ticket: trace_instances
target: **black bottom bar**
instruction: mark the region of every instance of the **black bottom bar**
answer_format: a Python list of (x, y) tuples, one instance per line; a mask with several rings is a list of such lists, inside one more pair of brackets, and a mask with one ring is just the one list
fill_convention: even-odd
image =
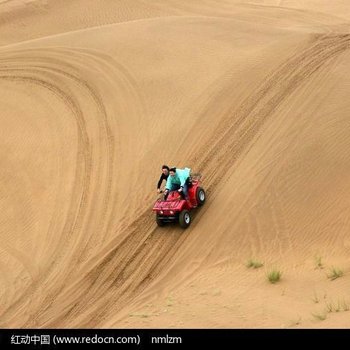
[(350, 340), (350, 329), (334, 330), (322, 329), (318, 330), (308, 329), (297, 329), (285, 330), (269, 329), (265, 330), (259, 329), (173, 329), (169, 330), (165, 329), (54, 329), (1, 329), (0, 334), (0, 348), (13, 347), (27, 349), (63, 349), (69, 347), (77, 347), (82, 346), (92, 348), (133, 348), (137, 349), (154, 348), (167, 346), (178, 347), (209, 347), (224, 346), (228, 349), (234, 349), (256, 344), (270, 347), (301, 346), (307, 343), (314, 346), (318, 344), (327, 345), (335, 345)]

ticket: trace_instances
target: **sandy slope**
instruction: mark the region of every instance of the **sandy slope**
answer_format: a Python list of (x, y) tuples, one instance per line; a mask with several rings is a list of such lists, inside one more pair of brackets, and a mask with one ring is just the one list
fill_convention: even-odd
[[(350, 157), (349, 123), (350, 57), (349, 6), (346, 1), (261, 1), (249, 2), (207, 0), (200, 3), (176, 0), (162, 1), (60, 1), (14, 1), (0, 1), (0, 93), (3, 101), (0, 116), (1, 133), (0, 260), (1, 327), (347, 327), (350, 303), (349, 256)], [(208, 203), (196, 214), (192, 227), (185, 231), (175, 226), (157, 229), (151, 209), (159, 167), (163, 163), (187, 166), (204, 173), (203, 184), (208, 192)], [(282, 281), (274, 286), (268, 283), (265, 273), (272, 268), (283, 270)], [(326, 277), (331, 266), (343, 269), (344, 276), (332, 282)], [(250, 257), (263, 261), (265, 266), (255, 271), (244, 265)], [(331, 304), (333, 309), (323, 322), (318, 319)], [(316, 269), (316, 256), (321, 257), (324, 269)]]

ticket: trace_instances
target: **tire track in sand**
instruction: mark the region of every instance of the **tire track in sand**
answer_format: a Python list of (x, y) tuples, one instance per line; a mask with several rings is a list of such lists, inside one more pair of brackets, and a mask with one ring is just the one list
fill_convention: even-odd
[[(72, 234), (79, 224), (79, 220), (84, 213), (84, 209), (86, 206), (87, 197), (89, 194), (89, 188), (91, 169), (91, 159), (89, 139), (81, 111), (72, 98), (64, 91), (46, 80), (31, 76), (24, 76), (8, 72), (1, 72), (0, 76), (0, 80), (4, 80), (22, 83), (34, 84), (52, 92), (57, 97), (62, 100), (65, 105), (69, 106), (77, 122), (78, 136), (77, 162), (73, 191), (71, 195), (69, 214), (64, 226), (62, 233), (62, 244), (56, 252), (62, 254), (65, 250)], [(39, 280), (29, 287), (22, 296), (6, 309), (2, 312), (2, 321), (7, 316), (7, 312), (11, 312), (19, 307), (25, 300), (29, 298), (38, 285)]]
[[(150, 208), (146, 208), (132, 224), (124, 229), (121, 235), (105, 248), (105, 253), (79, 280), (63, 289), (49, 305), (37, 311), (24, 326), (29, 327), (35, 324), (48, 327), (75, 327), (96, 327), (104, 321), (110, 312), (115, 312), (123, 308), (129, 299), (142, 291), (161, 271), (185, 241), (191, 231), (184, 235), (179, 228), (166, 232), (156, 228)], [(249, 148), (262, 126), (279, 105), (295, 91), (310, 76), (331, 62), (331, 60), (349, 48), (349, 35), (329, 35), (327, 36), (316, 36), (310, 46), (295, 55), (285, 62), (252, 94), (237, 107), (233, 107), (224, 120), (223, 126), (215, 130), (209, 142), (200, 149), (200, 156), (191, 164), (206, 175), (208, 192), (214, 195), (214, 189), (223, 181), (224, 169), (237, 163)], [(37, 83), (57, 93), (57, 87), (47, 86), (47, 82), (33, 79)], [(89, 159), (87, 152), (89, 145), (83, 137), (82, 154)], [(82, 116), (73, 108), (75, 115)], [(213, 98), (212, 105), (217, 102)], [(89, 176), (86, 171), (84, 176)], [(63, 92), (59, 92), (61, 97)]]
[[(80, 229), (82, 220), (86, 217), (87, 202), (89, 197), (90, 177), (92, 172), (91, 143), (86, 128), (83, 111), (80, 107), (79, 102), (71, 95), (59, 87), (53, 82), (57, 76), (63, 76), (68, 79), (73, 80), (84, 89), (88, 91), (93, 101), (100, 112), (100, 116), (96, 118), (97, 122), (101, 123), (106, 135), (105, 138), (106, 146), (102, 153), (107, 156), (108, 161), (106, 178), (103, 182), (106, 186), (104, 202), (105, 207), (111, 192), (113, 160), (113, 138), (107, 120), (107, 113), (103, 103), (96, 92), (84, 81), (75, 76), (64, 71), (60, 71), (56, 69), (42, 66), (33, 67), (25, 61), (13, 58), (0, 60), (0, 79), (27, 84), (34, 84), (52, 92), (57, 97), (62, 100), (64, 104), (70, 107), (77, 122), (79, 132), (78, 133), (77, 168), (75, 177), (75, 181), (68, 211), (70, 215), (66, 221), (61, 236), (60, 244), (55, 250), (52, 255), (51, 263), (42, 273), (39, 279), (34, 280), (27, 290), (22, 292), (20, 298), (15, 301), (5, 309), (1, 319), (4, 319), (8, 311), (11, 312), (16, 309), (22, 304), (28, 303), (28, 301), (34, 294), (36, 290), (46, 283), (49, 277), (54, 279), (54, 276), (50, 276), (52, 272), (57, 273), (54, 269), (57, 265), (57, 261), (62, 259), (66, 252), (71, 250), (70, 245), (71, 238), (75, 235), (72, 233)], [(51, 291), (43, 302), (46, 306), (48, 303), (48, 299), (53, 299), (59, 291), (59, 286), (56, 286), (56, 292)], [(84, 249), (81, 253), (73, 251), (75, 260), (79, 260), (81, 255), (85, 253)], [(102, 219), (107, 214), (104, 209), (102, 213)], [(82, 240), (85, 232), (81, 232)], [(55, 282), (50, 284), (55, 286)], [(64, 65), (65, 62), (59, 62)]]
[[(72, 295), (76, 289), (82, 288), (89, 292), (81, 299), (76, 298), (77, 304), (64, 307), (62, 313), (45, 325), (52, 326), (67, 324), (73, 326), (98, 326), (107, 316), (110, 311), (115, 312), (123, 308), (127, 300), (144, 289), (159, 273), (185, 241), (188, 234), (182, 235), (175, 229), (171, 231), (171, 236), (155, 227), (153, 218), (148, 209), (130, 226), (125, 229), (126, 235), (123, 241), (119, 242), (79, 281), (65, 295)], [(249, 149), (254, 139), (263, 125), (278, 107), (312, 75), (332, 62), (332, 60), (350, 47), (350, 34), (315, 36), (309, 46), (297, 53), (277, 68), (275, 72), (268, 77), (261, 86), (237, 107), (233, 107), (225, 118), (223, 125), (214, 131), (211, 140), (200, 149), (199, 155), (192, 164), (202, 172), (206, 174), (208, 192), (214, 195), (214, 189), (223, 181), (224, 169), (236, 165), (239, 160)], [(86, 306), (89, 301), (95, 306), (87, 311)], [(215, 97), (211, 103), (216, 104)], [(102, 300), (111, 300), (106, 302)]]
[[(280, 105), (286, 99), (306, 80), (313, 74), (330, 63), (335, 58), (350, 47), (350, 34), (336, 34), (316, 36), (311, 45), (301, 52), (297, 53), (281, 65), (277, 69), (260, 87), (237, 107), (230, 110), (225, 117), (223, 124), (213, 132), (213, 136), (201, 150), (204, 155), (200, 158), (196, 157), (193, 162), (200, 171), (206, 174), (206, 179), (209, 183), (208, 188), (209, 194), (222, 181), (225, 174), (220, 171), (236, 163), (241, 154), (249, 149), (250, 144), (259, 131), (261, 127)], [(216, 104), (214, 98), (212, 104)]]
[[(74, 115), (81, 117), (85, 125), (83, 113), (79, 108), (79, 103), (73, 101), (69, 94), (47, 80), (54, 81), (54, 79), (48, 79), (47, 73), (65, 77), (76, 82), (76, 83), (84, 86), (84, 88), (90, 88), (87, 84), (63, 70), (44, 65), (44, 63), (37, 59), (35, 64), (26, 62), (24, 57), (21, 65), (14, 65), (14, 60), (1, 60), (2, 65), (1, 76), (2, 79), (16, 81), (22, 83), (29, 83), (34, 84), (49, 90), (62, 99), (64, 103), (72, 105), (74, 109)], [(46, 312), (51, 313), (52, 308), (54, 309), (57, 304), (55, 301), (59, 294), (58, 287), (53, 291), (49, 292), (47, 296), (43, 301), (39, 312), (34, 309), (28, 322), (24, 322), (24, 326), (28, 327), (42, 324), (42, 318)], [(39, 287), (46, 281), (50, 273), (56, 271), (50, 271), (51, 267), (42, 278), (31, 285), (29, 289), (23, 293), (21, 298), (11, 305), (8, 309), (10, 316), (5, 310), (3, 317), (16, 319), (16, 312), (12, 313), (12, 310), (20, 309), (22, 305), (28, 303), (28, 299), (35, 291)], [(62, 241), (66, 243), (58, 249), (64, 252), (69, 246), (69, 239), (73, 234), (73, 227), (66, 236), (63, 231)], [(121, 249), (129, 252), (132, 242), (136, 248), (139, 241), (133, 241), (127, 240), (127, 245)], [(79, 197), (79, 185), (82, 179), (78, 179), (74, 188), (77, 192), (72, 194), (72, 197)], [(159, 242), (158, 247), (161, 252), (167, 252), (169, 249), (161, 249), (163, 243), (168, 241), (164, 239)], [(134, 256), (140, 256), (140, 249), (136, 249)], [(91, 148), (90, 144), (86, 143), (85, 152)], [(80, 289), (79, 292), (86, 295), (85, 290)], [(111, 179), (109, 175), (107, 183), (111, 183)], [(70, 211), (74, 213), (74, 205)], [(130, 260), (128, 260), (127, 266), (130, 266)], [(79, 216), (86, 216), (85, 212)], [(91, 170), (86, 173), (90, 176)], [(83, 153), (83, 149), (77, 153)], [(106, 140), (110, 139), (107, 134)], [(79, 207), (77, 213), (81, 212)], [(79, 295), (80, 300), (83, 295)], [(52, 64), (52, 58), (49, 63)], [(17, 68), (25, 66), (25, 68)], [(110, 195), (108, 188), (108, 195)], [(127, 229), (130, 231), (130, 227)]]

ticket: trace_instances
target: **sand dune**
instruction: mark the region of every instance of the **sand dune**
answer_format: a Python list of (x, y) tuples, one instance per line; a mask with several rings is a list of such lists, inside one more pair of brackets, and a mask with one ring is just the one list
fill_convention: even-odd
[[(3, 102), (0, 114), (1, 135), (0, 258), (1, 328), (132, 327), (176, 328), (309, 327), (349, 327), (346, 309), (350, 306), (349, 254), (350, 160), (349, 119), (350, 5), (345, 1), (260, 1), (248, 2), (207, 0), (200, 3), (180, 0), (158, 1), (0, 1), (0, 92)], [(151, 208), (156, 198), (155, 187), (162, 163), (189, 167), (202, 173), (209, 200), (196, 214), (191, 227), (185, 231), (176, 226), (157, 228)], [(282, 270), (282, 280), (274, 286), (267, 281), (266, 273), (274, 268)], [(332, 267), (341, 269), (345, 275), (333, 281), (326, 277)], [(265, 264), (253, 271), (244, 266), (249, 259), (258, 259)], [(326, 312), (330, 305), (339, 312)], [(317, 315), (327, 315), (323, 322)]]

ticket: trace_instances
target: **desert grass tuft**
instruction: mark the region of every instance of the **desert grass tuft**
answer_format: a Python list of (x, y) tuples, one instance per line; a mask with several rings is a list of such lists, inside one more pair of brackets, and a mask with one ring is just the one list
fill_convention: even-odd
[(324, 265), (322, 261), (322, 257), (320, 256), (316, 256), (315, 259), (316, 269), (323, 269), (324, 267)]
[(263, 265), (263, 263), (257, 260), (251, 259), (250, 258), (246, 264), (247, 269), (248, 268), (252, 268), (256, 269), (262, 267)]
[(328, 273), (328, 277), (330, 280), (334, 280), (343, 276), (344, 274), (342, 270), (338, 268), (334, 267), (332, 267), (329, 274)]
[(312, 299), (314, 303), (319, 303), (319, 299), (316, 292), (314, 292), (314, 297)]
[(279, 270), (275, 270), (275, 269), (267, 273), (267, 278), (270, 283), (274, 284), (280, 281), (282, 274), (283, 273)]
[(333, 303), (332, 301), (328, 303), (326, 303), (326, 309), (328, 313), (335, 312), (345, 311), (349, 311), (350, 307), (348, 302), (344, 299), (338, 299), (338, 301), (337, 303)]
[(328, 313), (334, 312), (335, 310), (335, 306), (334, 308), (333, 302), (328, 302), (330, 303), (326, 303), (326, 309)]
[(312, 314), (314, 318), (318, 320), (323, 321), (327, 318), (327, 314), (325, 311), (324, 313)]
[(345, 301), (345, 298), (342, 302), (342, 305), (343, 311), (349, 311), (350, 307), (349, 308), (349, 303)]

